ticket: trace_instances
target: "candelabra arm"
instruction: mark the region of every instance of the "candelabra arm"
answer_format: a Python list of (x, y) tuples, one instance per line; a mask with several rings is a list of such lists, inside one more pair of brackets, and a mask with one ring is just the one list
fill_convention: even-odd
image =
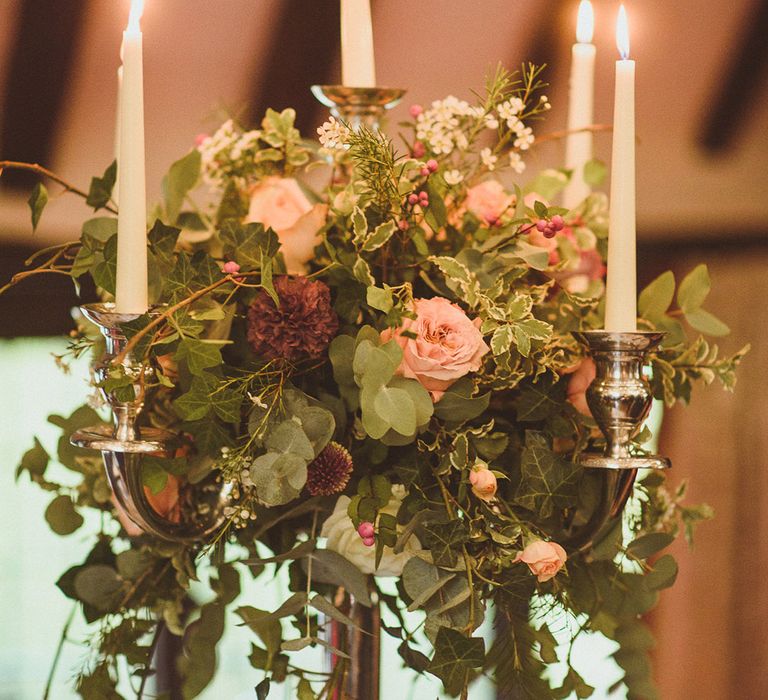
[(195, 503), (195, 513), (183, 513), (178, 523), (159, 514), (152, 506), (144, 486), (142, 474), (143, 456), (169, 457), (174, 455), (177, 439), (173, 434), (151, 427), (138, 428), (138, 420), (144, 405), (144, 387), (151, 378), (152, 369), (130, 352), (122, 354), (128, 342), (120, 326), (136, 318), (136, 314), (124, 314), (116, 312), (112, 303), (86, 305), (80, 309), (86, 317), (98, 326), (105, 339), (106, 353), (93, 367), (94, 376), (99, 385), (106, 379), (115, 359), (121, 357), (120, 365), (132, 380), (132, 397), (128, 399), (114, 391), (100, 390), (112, 413), (113, 427), (102, 425), (76, 431), (69, 439), (74, 446), (101, 451), (107, 477), (117, 502), (132, 521), (146, 533), (167, 540), (181, 542), (196, 542), (204, 539), (221, 527), (225, 519), (223, 511), (228, 499), (228, 490), (220, 484), (210, 484), (200, 488), (200, 503)]

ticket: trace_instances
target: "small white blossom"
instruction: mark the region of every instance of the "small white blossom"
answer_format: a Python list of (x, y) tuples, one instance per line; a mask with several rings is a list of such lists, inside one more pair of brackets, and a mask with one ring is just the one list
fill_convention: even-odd
[(480, 155), (482, 163), (491, 171), (495, 169), (495, 166), (498, 159), (497, 155), (493, 155), (492, 150), (488, 147), (481, 150)]
[(464, 177), (460, 171), (456, 169), (452, 169), (444, 174), (444, 178), (447, 184), (452, 185), (457, 185), (463, 181)]
[(493, 113), (487, 113), (484, 118), (484, 124), (486, 128), (494, 130), (498, 128), (499, 124), (498, 120)]
[(524, 171), (526, 166), (522, 159), (521, 155), (515, 151), (509, 152), (509, 165), (516, 173), (520, 174)]
[(344, 150), (346, 147), (346, 140), (349, 135), (349, 129), (339, 122), (332, 116), (317, 130), (321, 145), (328, 150)]
[(528, 150), (534, 142), (535, 138), (532, 132), (532, 127), (525, 127), (525, 128), (517, 132), (517, 137), (514, 142), (514, 147), (520, 150)]
[(510, 121), (514, 120), (519, 114), (523, 112), (525, 105), (524, 101), (518, 97), (513, 97), (499, 104), (497, 110), (500, 119), (505, 121), (511, 126)]

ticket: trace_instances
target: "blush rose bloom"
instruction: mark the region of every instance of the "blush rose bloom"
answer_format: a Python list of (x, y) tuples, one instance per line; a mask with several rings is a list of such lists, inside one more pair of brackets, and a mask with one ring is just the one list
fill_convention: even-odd
[(571, 370), (567, 388), (567, 400), (581, 413), (588, 416), (592, 415), (586, 399), (586, 391), (596, 376), (596, 367), (594, 362), (590, 357), (585, 357), (581, 361), (575, 368)]
[(531, 572), (536, 575), (539, 582), (544, 582), (549, 580), (557, 574), (568, 559), (565, 551), (558, 543), (538, 540), (528, 544), (522, 552), (516, 557), (515, 562), (523, 562), (527, 564)]
[(319, 231), (325, 223), (328, 208), (326, 204), (312, 205), (295, 179), (272, 176), (266, 178), (252, 189), (247, 221), (257, 222), (274, 229), (278, 236), (288, 274), (303, 274), (306, 270), (306, 264), (313, 256), (315, 247), (320, 241)]
[[(414, 554), (422, 549), (421, 544), (415, 536), (408, 537), (402, 552), (395, 554), (391, 548), (385, 547), (378, 569), (375, 563), (375, 547), (366, 545), (348, 515), (347, 511), (351, 498), (342, 495), (337, 501), (334, 511), (324, 523), (321, 530), (321, 536), (327, 538), (326, 548), (340, 554), (356, 566), (365, 574), (373, 574), (384, 577), (400, 576), (406, 563)], [(379, 512), (396, 516), (406, 492), (402, 485), (393, 485), (389, 503)]]
[[(387, 329), (380, 336), (385, 342), (393, 337), (403, 350), (403, 358), (397, 370), (398, 375), (416, 379), (430, 394), (434, 402), (439, 401), (445, 392), (455, 381), (469, 373), (480, 369), (482, 358), (489, 350), (479, 330), (480, 319), (470, 320), (459, 306), (440, 296), (429, 299), (415, 299), (412, 306), (417, 319), (404, 319), (402, 326), (394, 331)], [(402, 331), (409, 331), (417, 337), (413, 338), (402, 335)]]
[(515, 197), (505, 191), (501, 183), (496, 180), (486, 180), (468, 189), (464, 205), (466, 209), (488, 224), (495, 224), (507, 210), (514, 205)]
[[(169, 474), (165, 487), (157, 494), (153, 494), (149, 488), (145, 486), (144, 490), (150, 505), (160, 517), (164, 518), (173, 523), (179, 523), (181, 518), (179, 499), (179, 494), (180, 479), (174, 475)], [(136, 537), (145, 533), (129, 516), (113, 495), (111, 499), (119, 521), (129, 537)]]
[(469, 476), (469, 480), (472, 486), (473, 493), (480, 499), (488, 502), (493, 501), (498, 488), (496, 475), (483, 463), (479, 463), (471, 469)]

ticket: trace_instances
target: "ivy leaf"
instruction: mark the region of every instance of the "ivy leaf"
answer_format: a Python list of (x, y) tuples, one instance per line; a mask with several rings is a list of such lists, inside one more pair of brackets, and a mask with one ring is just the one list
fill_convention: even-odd
[(262, 262), (262, 256), (270, 258), (275, 256), (279, 248), (279, 240), (276, 233), (270, 228), (266, 230), (263, 224), (254, 222), (243, 225), (236, 221), (228, 220), (224, 226), (220, 234), (226, 256), (234, 260), (244, 268), (251, 269), (260, 267)]
[(523, 389), (513, 403), (516, 410), (518, 420), (525, 422), (542, 420), (560, 411), (562, 404), (565, 399), (565, 383), (561, 382), (554, 384), (554, 378), (548, 376), (535, 383), (530, 384)]
[(432, 554), (434, 563), (438, 566), (452, 567), (457, 564), (460, 547), (470, 539), (465, 523), (461, 520), (457, 519), (445, 524), (436, 524), (425, 528), (426, 542)]
[(159, 261), (163, 264), (172, 267), (174, 260), (174, 252), (178, 238), (180, 234), (180, 229), (173, 226), (166, 226), (160, 219), (156, 219), (154, 224), (148, 234), (148, 240), (151, 248)]
[(92, 276), (96, 285), (100, 287), (108, 293), (114, 295), (116, 286), (117, 254), (117, 236), (115, 233), (106, 243), (103, 250), (103, 258), (92, 271)]
[(45, 513), (45, 518), (52, 530), (57, 534), (62, 536), (71, 534), (77, 530), (84, 522), (83, 516), (75, 510), (73, 502), (69, 496), (63, 495), (58, 495), (47, 507)]
[(163, 193), (165, 201), (165, 208), (168, 221), (172, 225), (177, 222), (184, 200), (189, 191), (195, 186), (199, 178), (201, 166), (201, 155), (197, 149), (193, 149), (186, 155), (172, 164), (167, 175), (163, 180)]
[(28, 204), (30, 208), (32, 225), (33, 231), (35, 231), (39, 222), (42, 212), (48, 201), (48, 193), (46, 188), (41, 182), (37, 182), (28, 200)]
[(120, 595), (125, 585), (124, 581), (113, 567), (103, 564), (96, 564), (82, 569), (77, 573), (74, 579), (74, 586), (78, 599), (93, 606), (101, 611), (108, 611), (113, 609), (119, 601)]
[(185, 338), (179, 342), (178, 347), (174, 356), (177, 361), (185, 363), (191, 374), (200, 376), (204, 370), (220, 365), (223, 362), (221, 352), (218, 345), (200, 340), (195, 338)]
[(485, 657), (485, 647), (483, 638), (467, 637), (458, 631), (447, 627), (440, 627), (435, 641), (435, 653), (426, 670), (441, 679), (447, 693), (454, 695), (458, 695), (468, 682), (471, 671), (483, 665)]
[(639, 297), (638, 304), (638, 309), (639, 315), (648, 320), (654, 322), (663, 316), (669, 308), (673, 300), (675, 287), (675, 279), (672, 271), (666, 271), (660, 275), (643, 289)]
[(434, 414), (438, 419), (454, 422), (461, 422), (473, 419), (482, 414), (488, 407), (490, 400), (490, 392), (476, 396), (472, 396), (473, 386), (472, 381), (467, 378), (462, 378), (451, 386), (434, 406)]
[(521, 472), (522, 478), (517, 491), (517, 502), (530, 510), (537, 510), (543, 518), (549, 517), (556, 508), (567, 505), (577, 483), (580, 471), (579, 466), (565, 460), (548, 448), (543, 439), (536, 433), (529, 431), (526, 435), (526, 446), (523, 450), (521, 458)]
[(678, 307), (686, 314), (697, 311), (700, 309), (710, 291), (711, 285), (707, 266), (704, 264), (700, 264), (685, 277), (680, 284), (677, 294)]
[(96, 210), (106, 207), (112, 195), (117, 176), (117, 162), (113, 161), (104, 172), (101, 178), (95, 177), (92, 178), (86, 200), (86, 204)]
[(105, 243), (113, 236), (117, 234), (118, 222), (116, 218), (112, 217), (94, 217), (84, 222), (82, 229), (82, 237), (89, 239), (94, 243)]

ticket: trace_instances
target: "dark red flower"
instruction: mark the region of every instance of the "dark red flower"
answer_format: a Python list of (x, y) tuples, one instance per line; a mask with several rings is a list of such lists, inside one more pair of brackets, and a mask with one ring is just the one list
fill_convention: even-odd
[(338, 318), (331, 306), (329, 289), (322, 281), (312, 281), (304, 277), (281, 276), (275, 279), (274, 284), (280, 303), (279, 308), (264, 290), (260, 290), (248, 310), (248, 341), (257, 354), (268, 359), (282, 358), (292, 362), (305, 357), (316, 358), (321, 356), (338, 330)]
[(332, 495), (343, 491), (349, 481), (353, 468), (352, 457), (346, 448), (335, 442), (330, 442), (308, 466), (306, 488), (311, 495)]

